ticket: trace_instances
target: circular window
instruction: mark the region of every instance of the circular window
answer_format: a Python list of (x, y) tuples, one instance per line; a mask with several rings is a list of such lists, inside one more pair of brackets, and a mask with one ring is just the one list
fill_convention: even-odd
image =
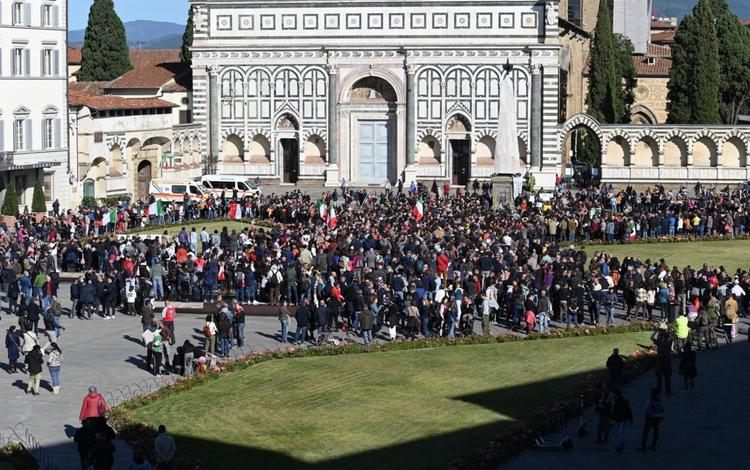
[(181, 101), (183, 105), (188, 105), (190, 101), (189, 100), (188, 98), (183, 98)]
[(644, 100), (648, 98), (650, 93), (650, 91), (647, 86), (641, 85), (636, 88), (635, 93), (637, 99), (640, 100)]

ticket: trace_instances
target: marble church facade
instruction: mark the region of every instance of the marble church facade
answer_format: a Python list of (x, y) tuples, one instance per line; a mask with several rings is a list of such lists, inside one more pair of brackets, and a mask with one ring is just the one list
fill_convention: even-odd
[(557, 1), (503, 0), (498, 1), (436, 0), (353, 1), (345, 3), (326, 0), (191, 0), (195, 24), (193, 49), (194, 119), (202, 124), (206, 171), (245, 175), (289, 183), (307, 179), (336, 184), (344, 177), (353, 184), (383, 184), (385, 180), (435, 179), (460, 184), (492, 174), (495, 156), (500, 81), (509, 73), (516, 93), (517, 133), (521, 162), (554, 177), (560, 165), (557, 122), (559, 51)]

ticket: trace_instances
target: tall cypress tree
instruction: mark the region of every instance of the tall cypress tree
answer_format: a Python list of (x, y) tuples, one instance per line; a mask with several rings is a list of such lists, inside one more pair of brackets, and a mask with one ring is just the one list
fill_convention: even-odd
[(117, 78), (132, 68), (126, 37), (125, 29), (123, 23), (115, 12), (113, 0), (94, 0), (89, 12), (88, 24), (86, 29), (82, 51), (81, 69), (78, 73), (78, 81), (108, 81)]
[(614, 124), (622, 122), (625, 111), (624, 107), (619, 46), (613, 31), (609, 0), (602, 0), (599, 5), (596, 27), (594, 33), (589, 61), (589, 77), (587, 101), (587, 112), (601, 122)]
[(620, 67), (623, 84), (623, 113), (622, 122), (627, 123), (631, 121), (631, 108), (635, 100), (635, 95), (634, 90), (637, 82), (634, 58), (634, 48), (631, 41), (628, 37), (618, 34), (615, 35), (620, 56)]
[(193, 10), (191, 7), (189, 10), (187, 22), (185, 30), (182, 39), (182, 44), (181, 48), (180, 55), (181, 62), (188, 65), (192, 65), (192, 53), (189, 48), (193, 45), (193, 35), (194, 25), (193, 14)]
[(750, 29), (741, 24), (740, 20), (731, 10), (725, 0), (711, 0), (712, 12), (714, 16), (718, 43), (721, 75), (720, 84), (720, 115), (723, 123), (733, 125), (737, 123), (740, 112), (745, 108), (750, 100)]
[(668, 110), (669, 114), (668, 122), (673, 123), (700, 124), (715, 124), (720, 122), (720, 89), (721, 71), (719, 63), (719, 50), (715, 22), (711, 7), (710, 0), (699, 0), (693, 10), (692, 15), (688, 15), (683, 19), (675, 37), (675, 44), (673, 48), (673, 65), (670, 73)]

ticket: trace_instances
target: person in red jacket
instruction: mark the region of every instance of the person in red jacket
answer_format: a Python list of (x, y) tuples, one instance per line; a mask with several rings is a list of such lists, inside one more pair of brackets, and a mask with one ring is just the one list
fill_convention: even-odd
[(98, 393), (95, 386), (89, 387), (89, 393), (84, 398), (79, 416), (79, 420), (82, 422), (89, 418), (101, 418), (105, 417), (107, 407), (107, 403), (102, 395)]
[(450, 261), (449, 257), (447, 255), (443, 250), (437, 255), (436, 260), (437, 270), (439, 275), (441, 279), (445, 280), (447, 276), (447, 272)]

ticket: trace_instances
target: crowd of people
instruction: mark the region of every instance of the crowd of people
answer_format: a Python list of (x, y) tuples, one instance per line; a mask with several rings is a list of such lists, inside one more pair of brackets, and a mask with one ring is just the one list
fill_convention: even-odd
[[(670, 342), (669, 354), (715, 347), (717, 331), (730, 341), (737, 336), (737, 319), (750, 310), (750, 274), (744, 270), (729, 272), (722, 266), (676, 267), (655, 259), (617, 258), (604, 251), (585, 250), (574, 243), (586, 240), (627, 243), (642, 237), (738, 237), (750, 229), (750, 192), (744, 186), (720, 189), (700, 187), (672, 191), (659, 186), (639, 193), (631, 187), (556, 191), (551, 197), (525, 190), (510, 204), (492, 207), (491, 186), (475, 183), (464, 190), (418, 184), (372, 192), (344, 188), (324, 193), (318, 201), (299, 191), (237, 199), (236, 195), (166, 204), (164, 214), (145, 211), (152, 201), (124, 202), (117, 207), (58, 211), (40, 221), (22, 214), (14, 227), (0, 226), (0, 287), (17, 322), (5, 332), (9, 374), (24, 370), (30, 377), (27, 393), (38, 394), (41, 372), (46, 361), (55, 394), (60, 392), (61, 338), (70, 319), (114, 318), (118, 313), (140, 318), (148, 368), (153, 374), (174, 373), (188, 375), (211, 368), (212, 361), (245, 344), (246, 309), (262, 303), (277, 307), (281, 342), (321, 344), (340, 331), (367, 344), (375, 340), (474, 334), (476, 322), (487, 335), (494, 325), (525, 333), (550, 331), (551, 325), (612, 324), (617, 317), (663, 322)], [(177, 341), (174, 327), (177, 301), (206, 302), (203, 342)], [(247, 225), (241, 229), (207, 230), (200, 222), (236, 213), (238, 205)], [(175, 233), (165, 229), (160, 236), (122, 233), (128, 229), (169, 222), (186, 224)], [(60, 272), (82, 272), (69, 286), (61, 287)], [(60, 304), (60, 288), (69, 289), (71, 305)], [(659, 395), (666, 365), (657, 367)]]

